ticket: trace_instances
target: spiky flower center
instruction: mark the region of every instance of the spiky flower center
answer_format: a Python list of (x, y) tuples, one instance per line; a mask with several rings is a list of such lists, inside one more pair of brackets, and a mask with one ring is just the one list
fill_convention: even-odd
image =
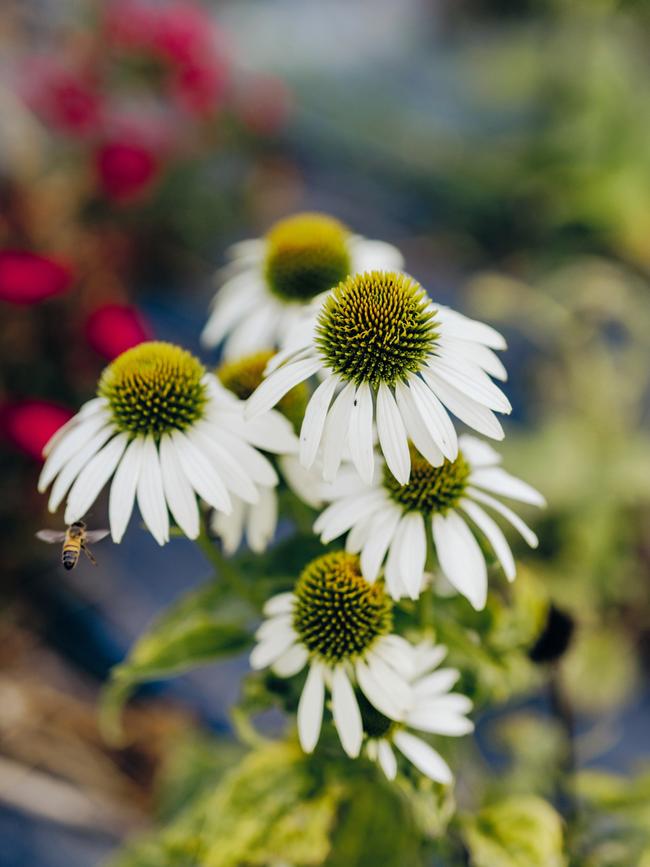
[(447, 460), (439, 467), (434, 467), (417, 451), (413, 445), (409, 444), (411, 459), (411, 473), (409, 482), (401, 486), (385, 465), (383, 483), (392, 499), (407, 511), (418, 511), (426, 515), (434, 513), (444, 514), (458, 504), (466, 489), (470, 472), (470, 466), (460, 451), (454, 462)]
[(342, 223), (326, 215), (315, 213), (302, 213), (278, 222), (267, 234), (267, 251), (264, 267), (265, 277), (270, 290), (284, 302), (307, 301), (319, 294), (329, 290), (346, 277), (350, 270), (350, 257), (348, 249), (348, 230)]
[[(224, 362), (216, 369), (216, 375), (225, 387), (235, 394), (241, 400), (246, 400), (257, 388), (262, 382), (265, 368), (275, 353), (271, 350), (254, 353), (231, 361)], [(291, 423), (297, 432), (300, 428), (309, 398), (309, 388), (304, 382), (297, 385), (281, 398), (276, 407)]]
[(107, 399), (115, 423), (119, 430), (133, 434), (152, 434), (158, 439), (163, 433), (175, 430), (185, 430), (202, 417), (207, 399), (206, 387), (202, 380), (206, 370), (193, 355), (177, 346), (162, 342), (146, 342), (124, 352), (103, 371), (98, 388), (98, 395)]
[(316, 331), (316, 342), (327, 365), (344, 379), (358, 385), (365, 381), (376, 387), (382, 382), (392, 386), (399, 380), (405, 379), (408, 373), (419, 371), (435, 346), (436, 336), (435, 313), (423, 288), (408, 276), (399, 273), (374, 271), (351, 276), (337, 286), (326, 299), (321, 310)]
[(369, 584), (361, 574), (359, 557), (341, 550), (318, 557), (304, 569), (294, 591), (296, 599), (293, 617), (294, 628), (309, 651), (329, 664), (335, 664), (345, 660), (353, 660), (363, 655), (379, 637), (388, 633), (392, 627), (392, 604), (381, 583)]

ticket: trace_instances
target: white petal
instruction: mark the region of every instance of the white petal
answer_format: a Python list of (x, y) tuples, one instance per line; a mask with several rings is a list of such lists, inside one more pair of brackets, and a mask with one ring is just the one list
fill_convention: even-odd
[(440, 695), (449, 691), (459, 679), (460, 673), (455, 669), (447, 668), (445, 669), (440, 669), (419, 679), (412, 685), (414, 696), (416, 700)]
[(375, 521), (375, 514), (373, 513), (358, 521), (351, 529), (346, 538), (345, 548), (347, 553), (354, 553), (358, 554), (366, 543), (373, 529)]
[(307, 663), (309, 656), (308, 652), (304, 646), (300, 644), (294, 644), (275, 661), (272, 666), (272, 670), (279, 676), (284, 678), (288, 678), (296, 674), (302, 670)]
[(53, 485), (48, 503), (49, 512), (55, 512), (76, 477), (86, 464), (100, 449), (115, 431), (111, 424), (102, 428), (79, 450), (72, 457), (63, 467)]
[(199, 535), (200, 527), (200, 520), (198, 507), (193, 489), (183, 471), (180, 460), (169, 434), (164, 434), (161, 438), (159, 449), (160, 463), (164, 493), (170, 511), (178, 526), (188, 538), (195, 539)]
[(416, 409), (430, 434), (445, 457), (452, 461), (458, 456), (458, 443), (456, 431), (446, 411), (436, 396), (418, 375), (411, 374), (408, 381)]
[(428, 641), (424, 641), (417, 645), (413, 649), (414, 653), (415, 675), (419, 676), (436, 668), (447, 654), (447, 648), (442, 644), (434, 645)]
[(406, 527), (402, 516), (394, 532), (392, 540), (390, 544), (384, 571), (386, 586), (389, 593), (394, 600), (398, 600), (409, 593), (403, 580), (401, 563), (402, 553), (402, 542)]
[(378, 743), (377, 754), (377, 759), (381, 768), (385, 775), (390, 780), (394, 780), (397, 772), (397, 763), (395, 755), (389, 743), (385, 739), (381, 739)]
[(492, 547), (497, 558), (501, 564), (507, 579), (511, 581), (515, 579), (516, 571), (515, 562), (510, 548), (500, 528), (486, 512), (476, 504), (467, 499), (461, 501), (460, 506), (486, 536)]
[(274, 410), (269, 411), (253, 419), (244, 420), (241, 416), (230, 413), (227, 420), (223, 419), (226, 428), (244, 439), (250, 444), (256, 447), (275, 454), (291, 454), (298, 451), (298, 440), (289, 421), (280, 413)]
[(261, 642), (276, 635), (291, 633), (295, 639), (292, 625), (293, 619), (292, 614), (288, 613), (272, 617), (263, 621), (257, 629), (254, 634), (256, 641)]
[(398, 720), (402, 718), (404, 713), (404, 708), (399, 706), (394, 696), (391, 695), (387, 687), (377, 680), (377, 678), (366, 664), (360, 661), (356, 663), (355, 672), (360, 688), (370, 703), (383, 714), (389, 718)]
[(488, 443), (471, 435), (463, 434), (459, 439), (459, 444), (464, 455), (469, 462), (473, 470), (480, 467), (495, 466), (500, 464), (502, 459), (500, 454)]
[(259, 492), (248, 472), (244, 468), (244, 463), (233, 454), (233, 450), (220, 443), (209, 425), (197, 427), (187, 434), (188, 438), (211, 460), (227, 489), (247, 503), (257, 503), (259, 499)]
[(42, 469), (38, 482), (38, 491), (43, 492), (62, 468), (98, 431), (112, 421), (106, 410), (102, 409), (88, 417), (81, 419), (62, 436), (50, 453)]
[(327, 414), (339, 377), (333, 373), (325, 379), (317, 388), (308, 403), (300, 432), (300, 460), (303, 466), (307, 468), (312, 466), (317, 454), (324, 428)]
[(401, 512), (400, 508), (389, 508), (376, 520), (374, 528), (362, 550), (361, 557), (361, 567), (362, 573), (368, 582), (372, 583), (376, 580), (387, 551), (393, 539), (395, 531), (400, 520)]
[(401, 676), (393, 666), (386, 663), (382, 658), (372, 652), (366, 654), (366, 663), (373, 677), (390, 693), (400, 710), (400, 716), (410, 704), (412, 698), (409, 684), (403, 676)]
[(193, 488), (203, 500), (216, 509), (229, 513), (231, 509), (231, 500), (224, 484), (217, 472), (206, 457), (185, 435), (178, 431), (174, 431), (170, 435), (184, 473)]
[[(278, 482), (278, 476), (270, 461), (260, 452), (238, 437), (228, 431), (212, 429), (211, 434), (212, 439), (224, 448), (231, 456), (256, 484), (264, 486), (275, 486)], [(217, 468), (221, 476), (221, 463)]]
[(499, 494), (522, 502), (541, 507), (545, 506), (545, 500), (539, 492), (527, 483), (511, 475), (500, 467), (480, 468), (472, 472), (470, 479), (471, 484), (486, 489), (492, 493)]
[(440, 377), (432, 370), (427, 368), (421, 374), (429, 386), (437, 395), (447, 408), (466, 424), (478, 432), (497, 440), (502, 440), (504, 436), (504, 431), (499, 421), (491, 410), (470, 398)]
[(402, 580), (411, 599), (417, 599), (421, 591), (427, 548), (424, 521), (421, 513), (413, 511), (406, 514), (402, 520), (403, 529), (402, 533), (399, 560)]
[(292, 612), (295, 598), (293, 593), (289, 592), (277, 594), (266, 601), (262, 612), (267, 616), (272, 616)]
[(505, 413), (511, 412), (511, 404), (505, 395), (478, 366), (458, 357), (452, 359), (447, 355), (443, 358), (434, 356), (427, 366), (443, 379), (463, 393), (477, 402), (491, 409)]
[(42, 449), (42, 457), (46, 459), (53, 450), (69, 431), (76, 427), (81, 421), (100, 411), (105, 407), (107, 402), (105, 398), (94, 398), (84, 404), (75, 415), (55, 431)]
[(138, 479), (140, 471), (142, 452), (144, 441), (144, 437), (135, 437), (128, 446), (120, 462), (111, 485), (109, 500), (109, 520), (113, 541), (118, 544), (122, 539), (132, 513)]
[(250, 664), (253, 669), (258, 670), (262, 669), (276, 662), (294, 643), (296, 639), (295, 633), (291, 630), (285, 629), (281, 627), (275, 631), (272, 635), (266, 636), (264, 640), (258, 643), (252, 651), (250, 657)]
[(247, 271), (234, 277), (221, 287), (214, 299), (211, 313), (201, 335), (201, 343), (207, 347), (216, 346), (246, 314), (251, 304), (259, 303), (263, 297), (260, 289), (259, 280), (251, 279), (251, 273)]
[(224, 553), (229, 556), (233, 555), (239, 548), (243, 537), (247, 506), (241, 498), (234, 496), (231, 500), (232, 511), (228, 513), (217, 511), (212, 512), (211, 527), (214, 533), (220, 537)]
[(351, 458), (362, 480), (367, 484), (372, 484), (374, 469), (373, 416), (373, 401), (372, 392), (368, 383), (362, 383), (356, 391), (350, 416), (348, 439)]
[(487, 594), (487, 571), (485, 561), (479, 546), (467, 525), (457, 513), (450, 511), (446, 516), (434, 515), (432, 522), (433, 537), (441, 569), (452, 585), (469, 600), (475, 609), (480, 610), (485, 606)]
[(480, 343), (442, 336), (438, 343), (437, 352), (442, 358), (448, 354), (452, 357), (463, 357), (477, 365), (490, 375), (502, 381), (507, 381), (507, 372), (502, 362), (493, 350)]
[(376, 240), (370, 240), (360, 237), (353, 237), (349, 242), (351, 257), (351, 274), (361, 273), (374, 270), (391, 271), (401, 270), (404, 262), (401, 252), (394, 246), (385, 242)]
[(502, 350), (506, 348), (506, 342), (502, 335), (490, 326), (482, 322), (471, 319), (450, 308), (443, 306), (437, 306), (437, 319), (443, 323), (442, 335), (480, 343), (494, 349)]
[(385, 383), (381, 383), (378, 390), (376, 411), (378, 436), (382, 451), (388, 466), (396, 480), (403, 485), (409, 481), (411, 464), (406, 430), (394, 397), (390, 389)]
[(352, 410), (355, 392), (354, 383), (348, 383), (338, 395), (327, 415), (323, 437), (323, 478), (327, 481), (334, 481), (339, 468), (349, 428), (350, 415)]
[(397, 382), (395, 389), (396, 400), (409, 437), (417, 449), (429, 462), (433, 466), (441, 466), (444, 462), (444, 455), (434, 440), (432, 435), (421, 418), (409, 387), (405, 383)]
[(415, 676), (416, 672), (414, 665), (414, 648), (409, 642), (400, 636), (394, 634), (390, 634), (378, 640), (373, 646), (373, 653), (377, 654), (388, 664), (393, 668), (405, 679), (410, 681)]
[(83, 469), (73, 485), (68, 498), (64, 519), (67, 525), (81, 519), (92, 505), (117, 466), (128, 443), (128, 434), (122, 433), (110, 440), (90, 461)]
[(277, 404), (279, 400), (295, 386), (309, 378), (322, 368), (322, 363), (319, 358), (313, 357), (290, 363), (276, 370), (265, 379), (251, 396), (246, 403), (246, 416), (252, 418), (267, 411)]
[(324, 503), (319, 495), (318, 484), (319, 476), (317, 479), (311, 470), (306, 469), (294, 455), (282, 455), (278, 458), (281, 473), (290, 489), (305, 503), (315, 509), (319, 509)]
[(364, 493), (347, 497), (332, 504), (319, 516), (314, 525), (314, 532), (321, 534), (322, 541), (326, 544), (347, 531), (359, 517), (365, 515), (374, 510), (385, 501), (386, 497), (384, 491), (380, 489), (370, 489)]
[(145, 523), (158, 543), (162, 545), (169, 540), (169, 524), (167, 507), (164, 493), (162, 476), (157, 448), (151, 434), (145, 437), (142, 451), (141, 466), (137, 487), (137, 499), (140, 512)]
[(433, 780), (447, 785), (452, 782), (453, 777), (449, 766), (435, 750), (421, 739), (405, 731), (397, 731), (393, 739), (396, 746), (409, 761), (424, 774)]
[(363, 736), (363, 727), (358, 704), (348, 677), (342, 666), (337, 666), (334, 670), (332, 677), (332, 710), (335, 725), (344, 750), (348, 756), (354, 758), (359, 755)]
[(312, 662), (309, 671), (298, 706), (297, 719), (299, 738), (302, 748), (307, 753), (311, 753), (318, 742), (322, 723), (324, 700), (324, 679), (321, 664)]
[(516, 513), (495, 498), (473, 487), (468, 487), (466, 491), (467, 495), (491, 507), (505, 518), (522, 536), (529, 546), (536, 548), (538, 544), (538, 540), (536, 535)]
[(248, 509), (247, 534), (248, 545), (253, 552), (260, 553), (265, 551), (275, 534), (277, 524), (278, 510), (277, 494), (274, 488), (262, 487), (260, 491), (260, 498), (258, 503)]

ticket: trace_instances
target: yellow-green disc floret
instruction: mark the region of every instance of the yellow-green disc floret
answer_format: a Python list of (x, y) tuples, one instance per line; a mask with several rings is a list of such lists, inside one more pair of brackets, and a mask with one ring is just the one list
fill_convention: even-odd
[(124, 352), (103, 371), (98, 388), (98, 395), (106, 398), (114, 421), (119, 430), (133, 434), (152, 434), (158, 439), (163, 433), (175, 430), (183, 431), (202, 418), (207, 398), (206, 386), (203, 381), (205, 368), (192, 354), (177, 346), (162, 342), (146, 342)]
[(434, 467), (417, 451), (413, 445), (409, 444), (411, 459), (411, 473), (409, 482), (401, 486), (385, 465), (383, 483), (391, 498), (407, 511), (418, 511), (426, 515), (434, 513), (444, 514), (458, 504), (466, 489), (471, 469), (460, 451), (455, 461), (445, 460), (441, 466)]
[(337, 286), (327, 298), (320, 313), (316, 333), (316, 343), (326, 364), (345, 380), (357, 384), (368, 382), (374, 387), (383, 382), (391, 386), (399, 380), (404, 380), (409, 372), (419, 371), (434, 348), (436, 339), (435, 315), (424, 289), (415, 281), (403, 274), (375, 271), (351, 276)]
[(275, 295), (286, 302), (311, 300), (315, 296), (332, 288), (348, 275), (350, 268), (350, 258), (347, 241), (350, 233), (343, 224), (328, 216), (317, 213), (302, 213), (277, 222), (267, 234), (267, 252), (264, 264), (264, 273), (268, 286)]
[(356, 659), (371, 647), (377, 638), (388, 633), (392, 627), (392, 603), (380, 581), (370, 585), (361, 574), (359, 556), (338, 551), (323, 555), (310, 563), (303, 571), (294, 590), (296, 599), (293, 616), (293, 626), (304, 644), (312, 654), (330, 663)]

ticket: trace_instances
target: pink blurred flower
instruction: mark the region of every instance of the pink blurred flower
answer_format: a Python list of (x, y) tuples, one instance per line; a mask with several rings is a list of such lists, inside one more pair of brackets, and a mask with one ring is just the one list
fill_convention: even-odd
[(209, 11), (201, 6), (188, 0), (178, 0), (159, 6), (158, 18), (152, 40), (152, 48), (171, 61), (180, 65), (195, 63), (199, 57), (210, 56), (215, 50), (214, 40), (216, 33), (215, 23)]
[(106, 142), (98, 148), (95, 154), (95, 167), (100, 187), (106, 197), (115, 202), (126, 203), (142, 197), (155, 183), (159, 176), (161, 167), (159, 158), (150, 147), (136, 142), (124, 140), (115, 140)]
[(254, 133), (261, 135), (270, 135), (279, 131), (286, 123), (291, 112), (293, 100), (291, 92), (284, 81), (276, 76), (268, 75), (257, 75), (247, 79), (239, 85), (234, 98), (235, 110), (243, 124)]
[(0, 299), (12, 303), (22, 305), (34, 304), (47, 298), (61, 294), (69, 288), (73, 279), (73, 272), (70, 266), (53, 258), (22, 250), (9, 249), (0, 252)]
[(75, 414), (71, 409), (49, 401), (34, 399), (23, 400), (7, 401), (0, 406), (0, 430), (6, 439), (23, 452), (35, 459), (42, 459), (42, 450), (53, 434)]
[(111, 0), (106, 5), (103, 25), (104, 35), (107, 41), (116, 48), (140, 51), (149, 47), (153, 35), (156, 29), (157, 11), (152, 3), (141, 0)]
[(126, 350), (142, 342), (151, 340), (153, 336), (151, 328), (145, 321), (137, 309), (131, 305), (113, 304), (105, 304), (95, 309), (88, 317), (85, 324), (86, 339), (93, 349), (108, 360), (112, 360)]
[(205, 62), (201, 61), (181, 65), (172, 73), (171, 82), (171, 90), (172, 96), (179, 108), (190, 114), (201, 116), (207, 115), (215, 109), (222, 100), (226, 90), (227, 80), (226, 66), (216, 61)]
[(48, 125), (60, 132), (77, 137), (86, 137), (97, 132), (101, 124), (103, 109), (103, 98), (92, 72), (87, 69), (75, 69), (64, 66), (53, 57), (30, 58), (29, 63), (22, 71), (19, 87), (26, 102)]

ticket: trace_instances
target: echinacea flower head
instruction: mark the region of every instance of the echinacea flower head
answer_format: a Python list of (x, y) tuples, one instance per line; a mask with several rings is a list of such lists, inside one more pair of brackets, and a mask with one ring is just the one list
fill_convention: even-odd
[(333, 721), (344, 749), (349, 756), (359, 756), (363, 738), (363, 726), (357, 691), (361, 692), (372, 706), (391, 719), (402, 719), (410, 700), (410, 692), (400, 664), (406, 657), (404, 640), (392, 634), (392, 603), (381, 582), (368, 583), (362, 575), (358, 556), (335, 550), (316, 559), (305, 567), (292, 592), (270, 598), (264, 609), (266, 618), (256, 634), (258, 643), (251, 655), (251, 667), (258, 669), (270, 666), (279, 677), (291, 677), (307, 667), (308, 673), (299, 703), (297, 720), (300, 743), (306, 752), (312, 752), (318, 741), (322, 725), (326, 687), (331, 692)]
[(373, 267), (400, 268), (402, 263), (402, 256), (394, 246), (378, 241), (370, 241), (354, 234), (340, 221), (321, 213), (301, 213), (277, 222), (263, 239), (244, 241), (231, 250), (232, 261), (226, 270), (226, 279), (215, 298), (210, 316), (201, 338), (206, 346), (215, 346), (223, 342), (226, 357), (233, 357), (253, 351), (261, 345), (277, 347), (301, 319), (307, 306), (317, 297), (330, 290), (349, 275)]
[(136, 498), (144, 522), (160, 545), (169, 540), (169, 511), (180, 529), (190, 538), (196, 538), (201, 530), (197, 496), (218, 511), (230, 513), (234, 496), (253, 504), (260, 498), (259, 488), (276, 485), (278, 476), (270, 462), (254, 445), (268, 446), (269, 450), (294, 447), (294, 436), (287, 422), (275, 412), (265, 415), (262, 426), (244, 421), (241, 403), (215, 379), (192, 354), (174, 345), (161, 342), (145, 342), (124, 352), (107, 367), (101, 377), (96, 398), (89, 401), (49, 442), (45, 450), (47, 457), (38, 485), (42, 492), (54, 481), (48, 505), (52, 513), (68, 495), (64, 519), (69, 524), (83, 517), (112, 477), (108, 507), (112, 538), (119, 543), (127, 527)]
[(306, 318), (295, 328), (282, 351), (269, 364), (265, 380), (246, 404), (249, 417), (265, 412), (297, 384), (317, 374), (323, 380), (308, 403), (300, 434), (300, 457), (304, 467), (311, 467), (321, 449), (324, 480), (335, 480), (346, 446), (361, 478), (369, 485), (373, 477), (375, 460), (374, 447), (375, 423), (382, 454), (399, 484), (407, 484), (411, 473), (409, 439), (434, 467), (458, 457), (458, 439), (449, 411), (475, 430), (499, 440), (504, 434), (494, 412), (510, 412), (510, 402), (489, 377), (505, 379), (505, 370), (493, 350), (506, 347), (503, 338), (490, 327), (432, 303), (419, 283), (399, 272), (370, 271), (349, 276), (326, 295), (314, 320)]
[[(229, 555), (235, 553), (245, 537), (250, 549), (257, 553), (263, 552), (275, 536), (278, 518), (278, 501), (275, 486), (260, 487), (260, 497), (256, 503), (248, 503), (233, 495), (233, 508), (230, 514), (214, 511), (211, 521), (211, 530), (221, 538), (224, 552)], [(247, 399), (261, 382), (266, 365), (273, 356), (273, 351), (262, 351), (223, 363), (214, 372), (220, 383), (240, 401)], [(309, 395), (307, 384), (301, 383), (285, 395), (278, 404), (277, 411), (270, 411), (273, 416), (282, 415), (282, 419), (276, 417), (276, 424), (284, 420), (287, 430), (282, 449), (272, 448), (267, 449), (279, 455), (278, 461), (283, 477), (293, 478), (291, 470), (296, 459), (298, 440), (290, 431), (298, 429)]]
[(533, 487), (503, 470), (499, 454), (484, 441), (465, 435), (460, 437), (460, 450), (455, 458), (435, 467), (410, 444), (411, 478), (407, 484), (400, 484), (386, 464), (381, 467), (370, 485), (365, 484), (351, 468), (341, 472), (338, 480), (326, 489), (330, 504), (321, 514), (313, 527), (325, 544), (346, 533), (348, 551), (360, 553), (361, 570), (368, 581), (374, 582), (383, 569), (388, 592), (397, 600), (405, 596), (417, 599), (423, 587), (428, 546), (435, 550), (440, 569), (449, 582), (478, 610), (484, 607), (487, 594), (487, 565), (476, 535), (484, 536), (508, 579), (514, 580), (516, 572), (514, 558), (504, 534), (486, 509), (496, 512), (514, 527), (531, 547), (537, 547), (537, 537), (524, 521), (497, 497), (503, 497), (535, 506), (544, 506), (544, 498)]
[(472, 707), (471, 701), (465, 695), (450, 692), (461, 674), (454, 668), (437, 668), (447, 652), (445, 647), (426, 641), (415, 647), (409, 647), (411, 658), (410, 680), (411, 702), (402, 722), (397, 722), (384, 716), (371, 707), (365, 707), (362, 713), (365, 733), (367, 737), (365, 751), (369, 758), (378, 763), (388, 779), (395, 779), (398, 768), (396, 750), (417, 768), (420, 772), (439, 783), (448, 784), (452, 782), (452, 773), (447, 763), (427, 741), (412, 731), (448, 736), (462, 736), (473, 731), (473, 723), (465, 717)]

